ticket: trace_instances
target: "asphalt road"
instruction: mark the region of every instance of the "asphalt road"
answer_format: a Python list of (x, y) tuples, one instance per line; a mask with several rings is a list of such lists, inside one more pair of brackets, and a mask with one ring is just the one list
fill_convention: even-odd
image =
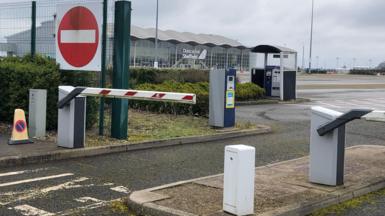
[[(342, 91), (328, 90), (316, 91), (308, 90), (299, 92), (299, 96), (315, 99), (315, 101), (303, 104), (284, 104), (249, 106), (239, 107), (237, 111), (237, 119), (241, 121), (248, 121), (271, 125), (275, 132), (271, 134), (206, 143), (116, 154), (87, 158), (62, 161), (36, 165), (31, 165), (0, 170), (0, 215), (45, 215), (56, 214), (67, 215), (116, 215), (109, 206), (109, 201), (125, 196), (129, 191), (142, 189), (182, 180), (216, 174), (223, 172), (223, 151), (225, 146), (231, 144), (248, 144), (256, 147), (256, 162), (258, 166), (303, 156), (308, 154), (309, 127), (310, 107), (314, 105), (320, 105), (343, 111), (368, 105), (385, 110), (385, 103), (383, 90), (348, 90)], [(349, 124), (347, 128), (347, 146), (368, 144), (373, 145), (385, 145), (385, 124), (363, 121), (359, 120)]]

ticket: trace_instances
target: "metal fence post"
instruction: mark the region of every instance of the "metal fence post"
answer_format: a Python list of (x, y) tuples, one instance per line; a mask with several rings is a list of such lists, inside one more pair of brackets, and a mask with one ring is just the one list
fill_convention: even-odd
[[(103, 16), (102, 37), (102, 43), (101, 66), (101, 70), (100, 87), (103, 88), (105, 87), (106, 77), (106, 61), (107, 41), (107, 27), (108, 7), (108, 0), (103, 0)], [(99, 134), (101, 137), (104, 133), (104, 107), (105, 101), (103, 97), (100, 98), (99, 117)]]
[[(126, 89), (128, 88), (129, 73), (130, 53), (130, 37), (131, 15), (131, 2), (127, 1), (115, 1), (115, 14), (114, 35), (113, 80), (112, 84), (113, 88)], [(111, 137), (119, 139), (127, 139), (128, 119), (128, 100), (124, 99), (113, 99), (112, 108), (111, 135)]]
[(32, 11), (31, 18), (32, 22), (31, 29), (31, 56), (34, 57), (36, 52), (36, 1), (32, 1)]

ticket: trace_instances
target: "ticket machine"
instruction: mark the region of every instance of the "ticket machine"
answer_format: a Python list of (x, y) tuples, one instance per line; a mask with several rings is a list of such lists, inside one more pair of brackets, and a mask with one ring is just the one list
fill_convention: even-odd
[(236, 77), (236, 69), (212, 69), (210, 72), (210, 82), (209, 105), (209, 125), (213, 127), (225, 128), (230, 127), (234, 127), (235, 123), (235, 99)]
[(256, 84), (265, 89), (266, 95), (268, 97), (277, 97), (281, 100), (296, 100), (296, 89), (297, 59), (297, 52), (288, 48), (278, 47), (267, 45), (261, 45), (252, 49), (251, 52), (259, 55), (250, 55), (250, 58), (257, 58), (249, 61), (255, 63), (255, 65), (251, 65), (251, 81)]

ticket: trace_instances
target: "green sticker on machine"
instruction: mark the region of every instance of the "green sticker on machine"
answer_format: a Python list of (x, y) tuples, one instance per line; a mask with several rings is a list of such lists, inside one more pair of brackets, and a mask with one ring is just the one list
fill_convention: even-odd
[(235, 94), (234, 90), (230, 90), (226, 91), (226, 107), (227, 109), (234, 108), (235, 108)]

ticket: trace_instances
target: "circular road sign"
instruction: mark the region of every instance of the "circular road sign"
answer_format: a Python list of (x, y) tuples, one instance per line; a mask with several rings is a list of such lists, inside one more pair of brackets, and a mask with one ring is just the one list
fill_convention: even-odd
[(15, 130), (19, 133), (21, 133), (25, 131), (26, 127), (26, 122), (22, 120), (18, 120), (15, 124)]
[(94, 57), (97, 51), (99, 43), (99, 29), (97, 20), (95, 16), (88, 8), (81, 6), (77, 6), (72, 8), (66, 12), (61, 20), (58, 28), (57, 37), (59, 50), (66, 62), (74, 67), (83, 67), (90, 63)]

